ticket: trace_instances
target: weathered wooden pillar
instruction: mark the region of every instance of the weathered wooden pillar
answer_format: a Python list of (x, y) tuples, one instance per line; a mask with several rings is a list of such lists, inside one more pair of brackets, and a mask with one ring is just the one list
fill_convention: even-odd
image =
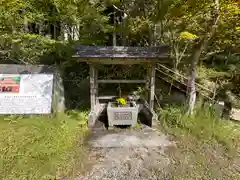
[(149, 102), (149, 106), (150, 110), (154, 111), (153, 110), (154, 108), (154, 104), (155, 88), (155, 71), (156, 65), (155, 63), (151, 65), (150, 81), (150, 93)]
[(90, 64), (90, 95), (91, 107), (91, 111), (94, 111), (95, 109), (96, 96), (95, 91), (95, 85), (96, 87), (95, 78), (96, 74), (94, 73), (96, 73), (95, 69), (95, 65), (94, 64)]
[(151, 66), (149, 65), (147, 65), (146, 79), (145, 90), (146, 88), (145, 97), (146, 101), (149, 102), (149, 97), (150, 93), (149, 95), (150, 83), (150, 78)]
[(95, 92), (95, 109), (98, 113), (99, 111), (99, 99), (97, 98), (98, 96), (98, 81), (97, 83), (98, 77), (98, 68), (96, 65), (94, 68), (95, 72), (94, 75), (95, 73), (94, 79), (95, 83), (94, 81), (95, 87), (94, 86)]
[(95, 124), (96, 118), (96, 90), (95, 91), (96, 85), (96, 72), (95, 65), (93, 64), (89, 64), (90, 68), (90, 97), (91, 107), (91, 111), (88, 118), (88, 126), (91, 127)]

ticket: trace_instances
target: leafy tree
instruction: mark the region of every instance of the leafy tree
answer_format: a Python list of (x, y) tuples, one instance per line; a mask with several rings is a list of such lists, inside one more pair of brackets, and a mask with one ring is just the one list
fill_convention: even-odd
[[(69, 58), (73, 52), (71, 46), (76, 43), (81, 44), (101, 45), (112, 44), (113, 38), (116, 34), (116, 40), (118, 45), (147, 46), (156, 45), (164, 43), (171, 46), (171, 55), (173, 60), (167, 65), (172, 66), (175, 72), (180, 72), (187, 76), (189, 75), (189, 65), (192, 73), (191, 79), (192, 85), (201, 78), (217, 82), (225, 82), (230, 83), (233, 90), (237, 94), (237, 82), (239, 62), (240, 16), (239, 2), (234, 0), (221, 0), (218, 10), (216, 12), (216, 1), (202, 0), (119, 0), (108, 0), (104, 1), (98, 0), (41, 0), (37, 1), (31, 0), (2, 0), (0, 4), (0, 21), (1, 25), (0, 32), (0, 59), (2, 63), (10, 62), (19, 63), (29, 63), (34, 64), (39, 63), (54, 64), (52, 63), (64, 64), (70, 67), (72, 63)], [(219, 19), (217, 29), (213, 25), (217, 15), (219, 15)], [(234, 81), (228, 77), (233, 76)], [(198, 76), (197, 77), (197, 73), (202, 73)]]

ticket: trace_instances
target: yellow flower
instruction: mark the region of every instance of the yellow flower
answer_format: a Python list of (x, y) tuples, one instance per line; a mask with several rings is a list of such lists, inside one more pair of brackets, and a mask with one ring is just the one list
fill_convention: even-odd
[(240, 26), (239, 26), (234, 29), (238, 31), (240, 30)]
[(117, 100), (116, 98), (117, 103), (118, 103), (122, 105), (128, 104), (127, 103), (126, 99), (122, 98), (118, 98)]
[(197, 38), (198, 38), (198, 36), (189, 32), (185, 31), (183, 32), (181, 32), (180, 35), (180, 39), (185, 40), (193, 40)]

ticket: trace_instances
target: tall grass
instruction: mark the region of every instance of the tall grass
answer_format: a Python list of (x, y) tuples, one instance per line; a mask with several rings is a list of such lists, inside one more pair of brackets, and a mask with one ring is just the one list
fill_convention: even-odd
[(61, 114), (54, 118), (41, 116), (35, 117), (0, 117), (0, 179), (6, 180), (15, 179), (32, 179), (30, 180), (39, 179), (54, 179), (60, 176), (68, 175), (81, 165), (82, 159), (84, 157), (83, 138), (87, 134), (86, 122), (86, 118), (84, 113), (73, 112), (69, 114)]
[(160, 116), (160, 122), (164, 129), (173, 134), (177, 136), (181, 134), (187, 134), (192, 136), (204, 142), (217, 142), (224, 145), (228, 148), (239, 148), (240, 130), (240, 126), (231, 122), (227, 120), (220, 119), (216, 112), (215, 112), (214, 108), (208, 105), (203, 106), (197, 105), (195, 113), (191, 116), (187, 116), (184, 112), (184, 107), (177, 107), (177, 106), (159, 110)]
[(169, 149), (168, 153), (174, 163), (172, 163), (164, 173), (167, 172), (168, 176), (173, 179), (183, 180), (190, 179), (214, 179), (235, 180), (239, 180), (239, 165), (240, 145), (240, 125), (227, 120), (220, 119), (219, 117), (213, 108), (207, 105), (203, 107), (198, 105), (194, 114), (190, 116), (185, 115), (184, 107), (170, 107), (159, 110), (161, 127), (168, 133), (172, 134), (175, 138), (177, 146)]

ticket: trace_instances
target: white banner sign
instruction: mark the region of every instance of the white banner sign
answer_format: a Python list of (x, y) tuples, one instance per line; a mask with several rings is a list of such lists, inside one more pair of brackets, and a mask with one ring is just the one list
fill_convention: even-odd
[(52, 102), (53, 80), (53, 74), (20, 74), (22, 75), (16, 74), (0, 74), (0, 114), (47, 114), (51, 113)]

